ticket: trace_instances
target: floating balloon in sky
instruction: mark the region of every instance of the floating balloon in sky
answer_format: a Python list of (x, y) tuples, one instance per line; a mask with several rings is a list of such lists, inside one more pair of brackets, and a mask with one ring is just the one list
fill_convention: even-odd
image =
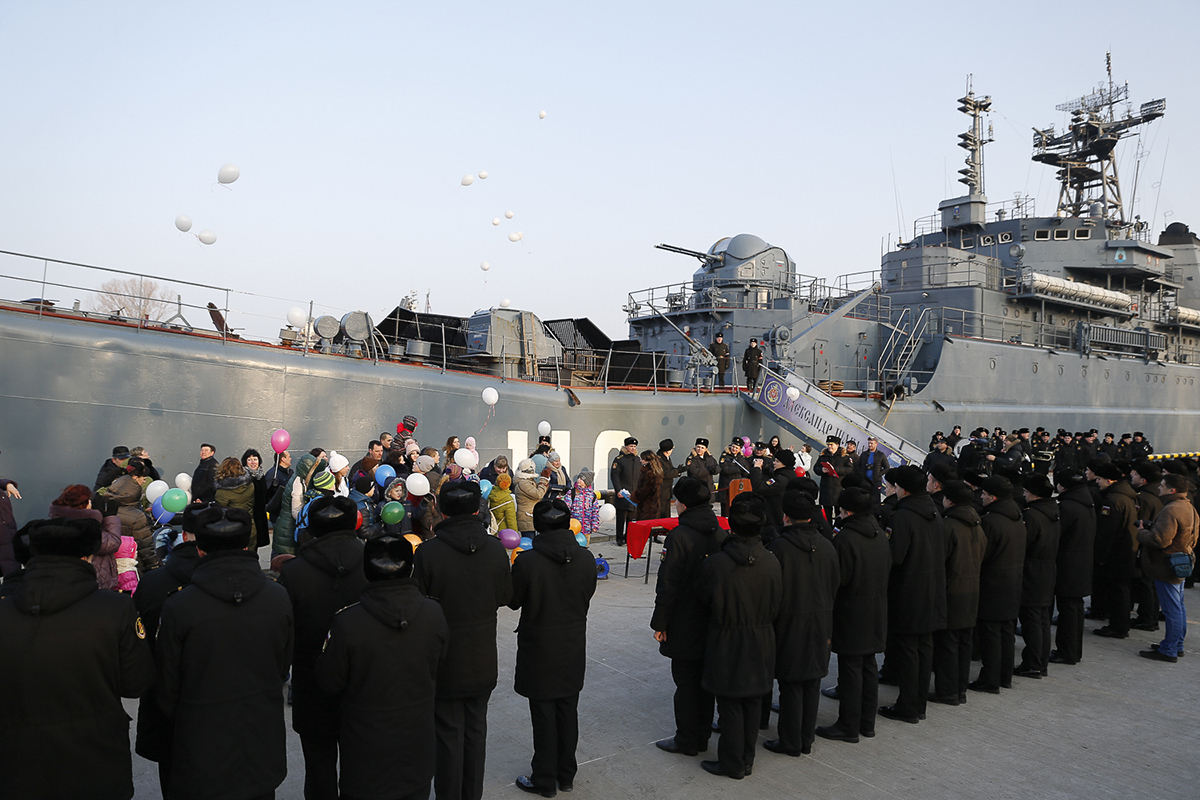
[(461, 183), (462, 186), (469, 186), (473, 183), (475, 179), (473, 175), (468, 174), (463, 176)]
[(287, 312), (287, 318), (288, 324), (296, 328), (301, 328), (307, 323), (308, 319), (307, 313), (302, 309), (298, 307), (294, 307)]
[(182, 232), (186, 232), (190, 230), (192, 226), (192, 221), (189, 216), (180, 214), (176, 219), (175, 224), (176, 228)]
[(523, 238), (523, 232), (519, 231), (517, 233), (518, 240), (524, 239)]
[(213, 231), (205, 229), (198, 234), (198, 238), (204, 245), (212, 245), (217, 239), (216, 235)]
[(222, 184), (229, 184), (235, 182), (240, 176), (240, 169), (234, 164), (230, 163), (222, 166), (218, 172), (218, 182)]
[(481, 396), (484, 403), (490, 406), (495, 405), (499, 398), (497, 390), (492, 387), (488, 387), (483, 390)]
[(488, 175), (487, 171), (481, 171), (478, 173), (478, 177), (482, 180), (486, 180), (488, 176)]
[(510, 220), (514, 218), (514, 212), (510, 210), (505, 212), (505, 217)]
[(498, 226), (500, 223), (500, 218), (496, 217), (498, 218), (493, 218), (492, 221), (493, 226)]
[(507, 298), (501, 300), (500, 304), (502, 308), (507, 308), (511, 305), (511, 301)]
[(521, 236), (518, 232), (513, 232), (508, 235), (508, 239), (512, 242), (516, 242), (520, 240)]
[(480, 270), (487, 272), (490, 268), (490, 263), (484, 260), (480, 265)]
[(545, 119), (547, 115), (547, 111), (543, 110), (539, 112), (539, 119)]

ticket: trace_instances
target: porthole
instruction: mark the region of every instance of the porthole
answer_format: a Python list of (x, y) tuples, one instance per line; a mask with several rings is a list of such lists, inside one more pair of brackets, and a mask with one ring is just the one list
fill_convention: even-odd
[(991, 370), (995, 370), (997, 365), (995, 359), (990, 359), (989, 361), (989, 365)]
[(1009, 313), (1009, 309), (1007, 306), (1003, 308), (1003, 315), (1008, 317)]
[(1147, 382), (1151, 382), (1151, 375), (1147, 374), (1146, 376), (1146, 380)]
[(1176, 376), (1176, 384), (1178, 385), (1180, 384), (1180, 380), (1179, 376)]
[(1126, 381), (1130, 381), (1131, 379), (1131, 373), (1127, 371), (1125, 373), (1125, 377)]
[(1104, 376), (1105, 380), (1108, 380), (1110, 376), (1110, 372), (1107, 368), (1105, 371), (1104, 369)]
[(1082, 377), (1085, 378), (1087, 377), (1087, 368), (1088, 367), (1084, 366), (1081, 369), (1082, 373)]
[(1038, 372), (1039, 366), (1037, 363), (1033, 363), (1032, 366), (1032, 370), (1035, 374)]
[(1058, 367), (1058, 374), (1060, 375), (1064, 375), (1065, 371), (1065, 370), (1064, 366), (1060, 365)]
[(1014, 309), (1013, 312), (1013, 317), (1018, 319), (1020, 315), (1020, 311), (1018, 309)]

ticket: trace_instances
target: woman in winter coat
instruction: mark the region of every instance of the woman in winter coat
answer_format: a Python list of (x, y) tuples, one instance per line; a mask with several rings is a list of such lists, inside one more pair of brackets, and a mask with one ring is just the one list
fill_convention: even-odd
[(269, 527), (266, 509), (268, 490), (265, 480), (266, 469), (259, 452), (254, 449), (247, 449), (241, 459), (241, 463), (246, 472), (250, 475), (254, 489), (254, 505), (252, 517), (257, 536), (256, 548), (269, 544)]
[(642, 468), (640, 472), (637, 486), (633, 495), (633, 501), (637, 504), (636, 519), (640, 520), (651, 519), (658, 519), (661, 511), (660, 498), (663, 476), (661, 464), (653, 451), (647, 450), (641, 453)]
[(216, 470), (214, 478), (216, 488), (215, 501), (217, 505), (226, 508), (237, 508), (245, 511), (252, 517), (251, 540), (257, 548), (257, 530), (254, 519), (254, 512), (256, 501), (253, 477), (243, 468), (241, 463), (237, 458), (229, 457), (223, 460)]
[(581, 533), (588, 539), (597, 532), (599, 525), (599, 512), (600, 504), (596, 497), (593, 487), (594, 481), (594, 473), (589, 469), (583, 468), (575, 480), (573, 485), (564, 498), (571, 510), (572, 518), (578, 520), (581, 525)]
[[(47, 516), (51, 519), (79, 519), (90, 518), (101, 522), (101, 531), (102, 537), (100, 549), (91, 561), (96, 573), (98, 586), (102, 589), (118, 589), (118, 578), (115, 554), (121, 546), (122, 526), (114, 505), (109, 510), (113, 511), (107, 517), (91, 506), (92, 491), (85, 485), (76, 484), (66, 487), (57, 499), (50, 504)], [(106, 502), (106, 507), (112, 503)]]
[(118, 506), (117, 512), (122, 526), (122, 535), (134, 538), (138, 544), (138, 557), (144, 575), (146, 571), (159, 567), (160, 563), (156, 550), (150, 521), (141, 504), (144, 490), (143, 483), (149, 483), (148, 477), (131, 474), (119, 478), (110, 486), (106, 496)]
[(536, 467), (533, 459), (524, 459), (518, 465), (516, 487), (514, 492), (517, 502), (517, 530), (522, 533), (534, 531), (532, 512), (534, 507), (547, 493), (549, 482), (548, 467), (544, 470), (544, 474), (539, 476), (536, 471)]
[(311, 454), (305, 454), (299, 461), (294, 475), (284, 487), (279, 515), (275, 522), (272, 540), (272, 555), (294, 554), (296, 549), (295, 534), (296, 521), (305, 502), (305, 491), (311, 487), (313, 479), (318, 473), (324, 471), (328, 465), (326, 459), (319, 459)]
[(517, 520), (516, 503), (511, 489), (512, 485), (512, 476), (506, 472), (497, 475), (488, 499), (490, 510), (498, 525), (500, 530), (517, 530)]

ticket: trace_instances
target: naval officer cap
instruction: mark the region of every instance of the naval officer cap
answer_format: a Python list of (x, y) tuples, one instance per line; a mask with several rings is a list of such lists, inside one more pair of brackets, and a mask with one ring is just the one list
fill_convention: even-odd
[(827, 444), (836, 444), (840, 445), (842, 443), (840, 437), (832, 435), (828, 436), (826, 440)]
[(625, 446), (636, 445), (638, 444), (638, 440), (634, 437), (630, 436), (625, 438), (624, 443)]
[(708, 447), (709, 443), (709, 439), (702, 437), (697, 438), (695, 443), (697, 446), (701, 446)]

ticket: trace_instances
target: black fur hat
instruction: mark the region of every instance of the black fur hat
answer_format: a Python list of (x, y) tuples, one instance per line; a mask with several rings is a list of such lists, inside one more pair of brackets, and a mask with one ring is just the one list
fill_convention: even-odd
[(683, 503), (685, 507), (690, 508), (711, 502), (711, 490), (705, 482), (689, 476), (685, 476), (676, 483), (673, 492), (675, 499)]
[(363, 553), (363, 572), (368, 581), (379, 581), (410, 577), (413, 570), (413, 546), (406, 538), (394, 535), (386, 534), (368, 539), (364, 544)]
[(308, 532), (316, 538), (335, 531), (354, 531), (357, 526), (358, 507), (356, 503), (347, 497), (334, 496), (317, 498), (310, 506)]
[(438, 499), (444, 517), (462, 516), (475, 514), (479, 512), (481, 497), (481, 489), (479, 483), (472, 481), (451, 481), (443, 484), (439, 490)]
[(534, 529), (539, 533), (568, 529), (571, 517), (570, 509), (562, 499), (538, 501), (533, 510)]
[(28, 524), (22, 528), (18, 535), (28, 534), (30, 551), (33, 556), (51, 555), (84, 558), (95, 554), (100, 550), (102, 539), (100, 521), (88, 518), (66, 520), (37, 520)]

